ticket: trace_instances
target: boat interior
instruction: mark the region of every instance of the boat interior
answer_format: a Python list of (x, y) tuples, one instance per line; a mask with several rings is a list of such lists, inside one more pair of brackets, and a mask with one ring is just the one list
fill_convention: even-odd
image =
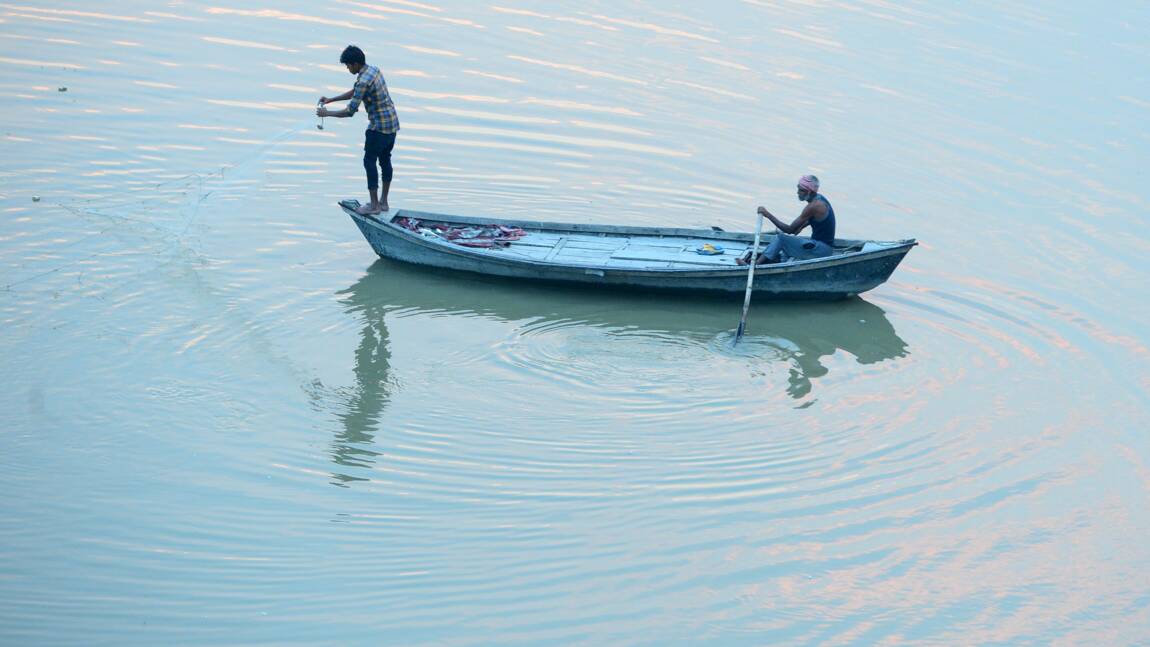
[[(631, 269), (695, 269), (738, 266), (737, 259), (746, 255), (752, 246), (750, 242), (734, 240), (729, 236), (684, 235), (645, 235), (632, 233), (584, 232), (522, 228), (514, 239), (475, 250), (497, 255), (517, 257), (523, 260), (580, 266), (612, 267)], [(461, 226), (456, 223), (419, 219), (418, 232), (425, 237), (438, 238), (447, 243), (454, 243), (443, 232)], [(863, 241), (836, 241), (834, 255), (862, 251), (868, 243)], [(763, 234), (759, 250), (765, 249), (774, 234)], [(782, 262), (796, 262), (806, 259), (787, 259)]]

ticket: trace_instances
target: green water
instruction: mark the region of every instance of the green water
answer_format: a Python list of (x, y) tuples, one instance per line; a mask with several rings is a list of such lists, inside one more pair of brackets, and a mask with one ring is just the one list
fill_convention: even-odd
[[(616, 3), (499, 4), (400, 2), (165, 4), (114, 1), (101, 4), (0, 4), (0, 92), (7, 110), (0, 160), (0, 490), (0, 644), (301, 644), (476, 645), (547, 644), (1144, 644), (1150, 634), (1150, 513), (1150, 373), (1147, 369), (1147, 188), (1140, 169), (1150, 150), (1149, 16), (1134, 2), (1097, 8), (1024, 4)], [(401, 117), (392, 205), (448, 213), (599, 223), (752, 229), (758, 204), (793, 218), (795, 178), (818, 173), (843, 237), (921, 240), (890, 281), (860, 299), (831, 304), (752, 304), (746, 339), (731, 349), (740, 302), (515, 285), (380, 262), (334, 202), (365, 195), (360, 163), (364, 117), (315, 124), (315, 99), (351, 87), (338, 53), (350, 41), (386, 76)]]

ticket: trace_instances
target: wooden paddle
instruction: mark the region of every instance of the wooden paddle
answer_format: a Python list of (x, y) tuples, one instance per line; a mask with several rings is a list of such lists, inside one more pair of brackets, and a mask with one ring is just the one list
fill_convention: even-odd
[(756, 218), (757, 222), (751, 256), (750, 255), (747, 283), (742, 314), (732, 346), (736, 345), (743, 335), (745, 331), (745, 324), (751, 299), (753, 281), (757, 258), (762, 226), (763, 217), (756, 213)]

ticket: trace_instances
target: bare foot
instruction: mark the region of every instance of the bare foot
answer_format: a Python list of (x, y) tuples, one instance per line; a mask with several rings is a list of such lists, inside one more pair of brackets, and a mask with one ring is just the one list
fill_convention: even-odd
[[(774, 263), (779, 262), (766, 257), (762, 254), (759, 254), (756, 260), (756, 265), (774, 264)], [(736, 259), (736, 263), (741, 266), (747, 266), (750, 262), (750, 253), (748, 252), (741, 257)]]
[(365, 204), (359, 206), (356, 210), (357, 213), (361, 215), (371, 215), (380, 213), (378, 205)]

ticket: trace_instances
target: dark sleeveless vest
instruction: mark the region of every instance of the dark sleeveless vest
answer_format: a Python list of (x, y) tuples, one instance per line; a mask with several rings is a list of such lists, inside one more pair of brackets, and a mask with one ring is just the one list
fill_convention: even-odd
[(822, 221), (815, 221), (813, 218), (810, 222), (811, 230), (811, 238), (833, 246), (835, 237), (835, 229), (836, 229), (834, 212), (833, 208), (829, 202), (823, 195), (819, 194), (817, 198), (825, 203), (827, 207), (827, 213)]

